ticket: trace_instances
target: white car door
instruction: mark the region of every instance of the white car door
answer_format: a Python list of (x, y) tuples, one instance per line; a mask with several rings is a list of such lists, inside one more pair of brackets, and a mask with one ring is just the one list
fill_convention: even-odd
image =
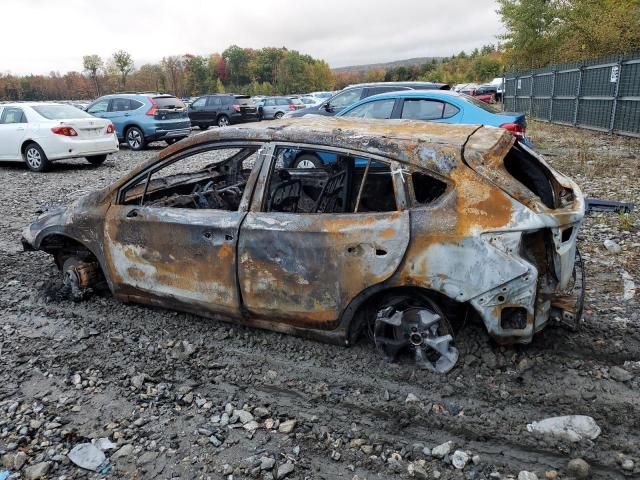
[(14, 107), (4, 107), (0, 116), (0, 159), (5, 160), (22, 160), (20, 149), (22, 142), (25, 138), (27, 126), (27, 118), (22, 108)]

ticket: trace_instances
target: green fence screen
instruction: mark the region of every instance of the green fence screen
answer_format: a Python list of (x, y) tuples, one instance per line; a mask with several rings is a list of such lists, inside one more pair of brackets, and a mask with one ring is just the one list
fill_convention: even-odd
[(506, 73), (503, 97), (503, 110), (508, 111), (524, 112), (531, 118), (557, 123), (633, 136), (640, 136), (640, 51), (633, 54), (614, 56), (568, 64), (557, 65), (535, 70)]

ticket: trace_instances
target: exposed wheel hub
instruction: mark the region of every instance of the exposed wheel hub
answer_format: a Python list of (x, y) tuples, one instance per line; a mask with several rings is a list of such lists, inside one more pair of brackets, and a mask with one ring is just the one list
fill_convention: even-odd
[(404, 351), (410, 354), (419, 368), (441, 373), (446, 373), (454, 367), (459, 357), (459, 351), (452, 345), (453, 339), (448, 324), (442, 314), (425, 307), (409, 307), (403, 310), (397, 310), (393, 307), (388, 307), (378, 312), (374, 328), (374, 338), (376, 346), (388, 359), (395, 360)]

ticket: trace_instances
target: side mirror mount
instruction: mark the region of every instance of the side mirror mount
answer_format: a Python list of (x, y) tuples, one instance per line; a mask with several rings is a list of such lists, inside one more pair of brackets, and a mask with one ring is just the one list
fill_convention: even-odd
[(331, 112), (333, 111), (333, 107), (331, 106), (330, 102), (328, 102), (324, 104), (323, 107), (327, 112)]

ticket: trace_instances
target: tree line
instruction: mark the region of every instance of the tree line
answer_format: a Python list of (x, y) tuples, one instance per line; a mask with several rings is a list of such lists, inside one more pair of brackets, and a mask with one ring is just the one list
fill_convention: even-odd
[(614, 54), (629, 53), (640, 49), (640, 0), (498, 0), (498, 13), (507, 32), (500, 39), (504, 41), (505, 63), (509, 68), (526, 69), (543, 67), (555, 64), (572, 62)]
[(234, 44), (222, 52), (204, 56), (189, 54), (163, 57), (159, 63), (148, 63), (134, 69), (134, 60), (128, 52), (119, 50), (106, 60), (95, 54), (83, 56), (80, 70), (61, 74), (19, 76), (0, 73), (0, 100), (90, 99), (103, 94), (125, 91), (150, 91), (167, 92), (179, 96), (193, 96), (205, 93), (230, 92), (253, 95), (290, 94), (321, 90), (339, 89), (349, 84), (370, 81), (403, 81), (418, 80), (448, 83), (484, 82), (502, 74), (505, 70), (534, 68), (614, 54), (631, 52), (640, 48), (640, 0), (498, 0), (498, 13), (505, 28), (496, 45), (485, 45), (468, 53), (463, 51), (450, 57), (434, 59), (419, 65), (333, 72), (325, 61), (285, 48), (268, 47), (259, 49), (242, 48)]
[(504, 68), (504, 53), (498, 45), (491, 44), (475, 49), (469, 53), (462, 51), (450, 57), (436, 58), (424, 63), (408, 66), (401, 65), (385, 69), (381, 68), (364, 71), (358, 70), (336, 72), (334, 75), (336, 88), (341, 88), (352, 83), (400, 81), (424, 81), (446, 83), (451, 85), (459, 83), (476, 82), (480, 83), (489, 81), (495, 77), (500, 76)]
[(287, 48), (268, 47), (260, 49), (243, 48), (233, 45), (222, 52), (204, 56), (189, 54), (163, 57), (160, 62), (145, 64), (136, 69), (131, 54), (121, 49), (106, 60), (95, 54), (83, 56), (82, 71), (69, 72), (63, 75), (53, 71), (48, 75), (33, 75), (19, 76), (8, 74), (0, 74), (0, 100), (92, 99), (104, 94), (127, 91), (143, 91), (168, 92), (178, 96), (194, 96), (206, 93), (225, 92), (268, 95), (294, 93), (333, 89), (334, 79), (331, 70), (326, 62)]

